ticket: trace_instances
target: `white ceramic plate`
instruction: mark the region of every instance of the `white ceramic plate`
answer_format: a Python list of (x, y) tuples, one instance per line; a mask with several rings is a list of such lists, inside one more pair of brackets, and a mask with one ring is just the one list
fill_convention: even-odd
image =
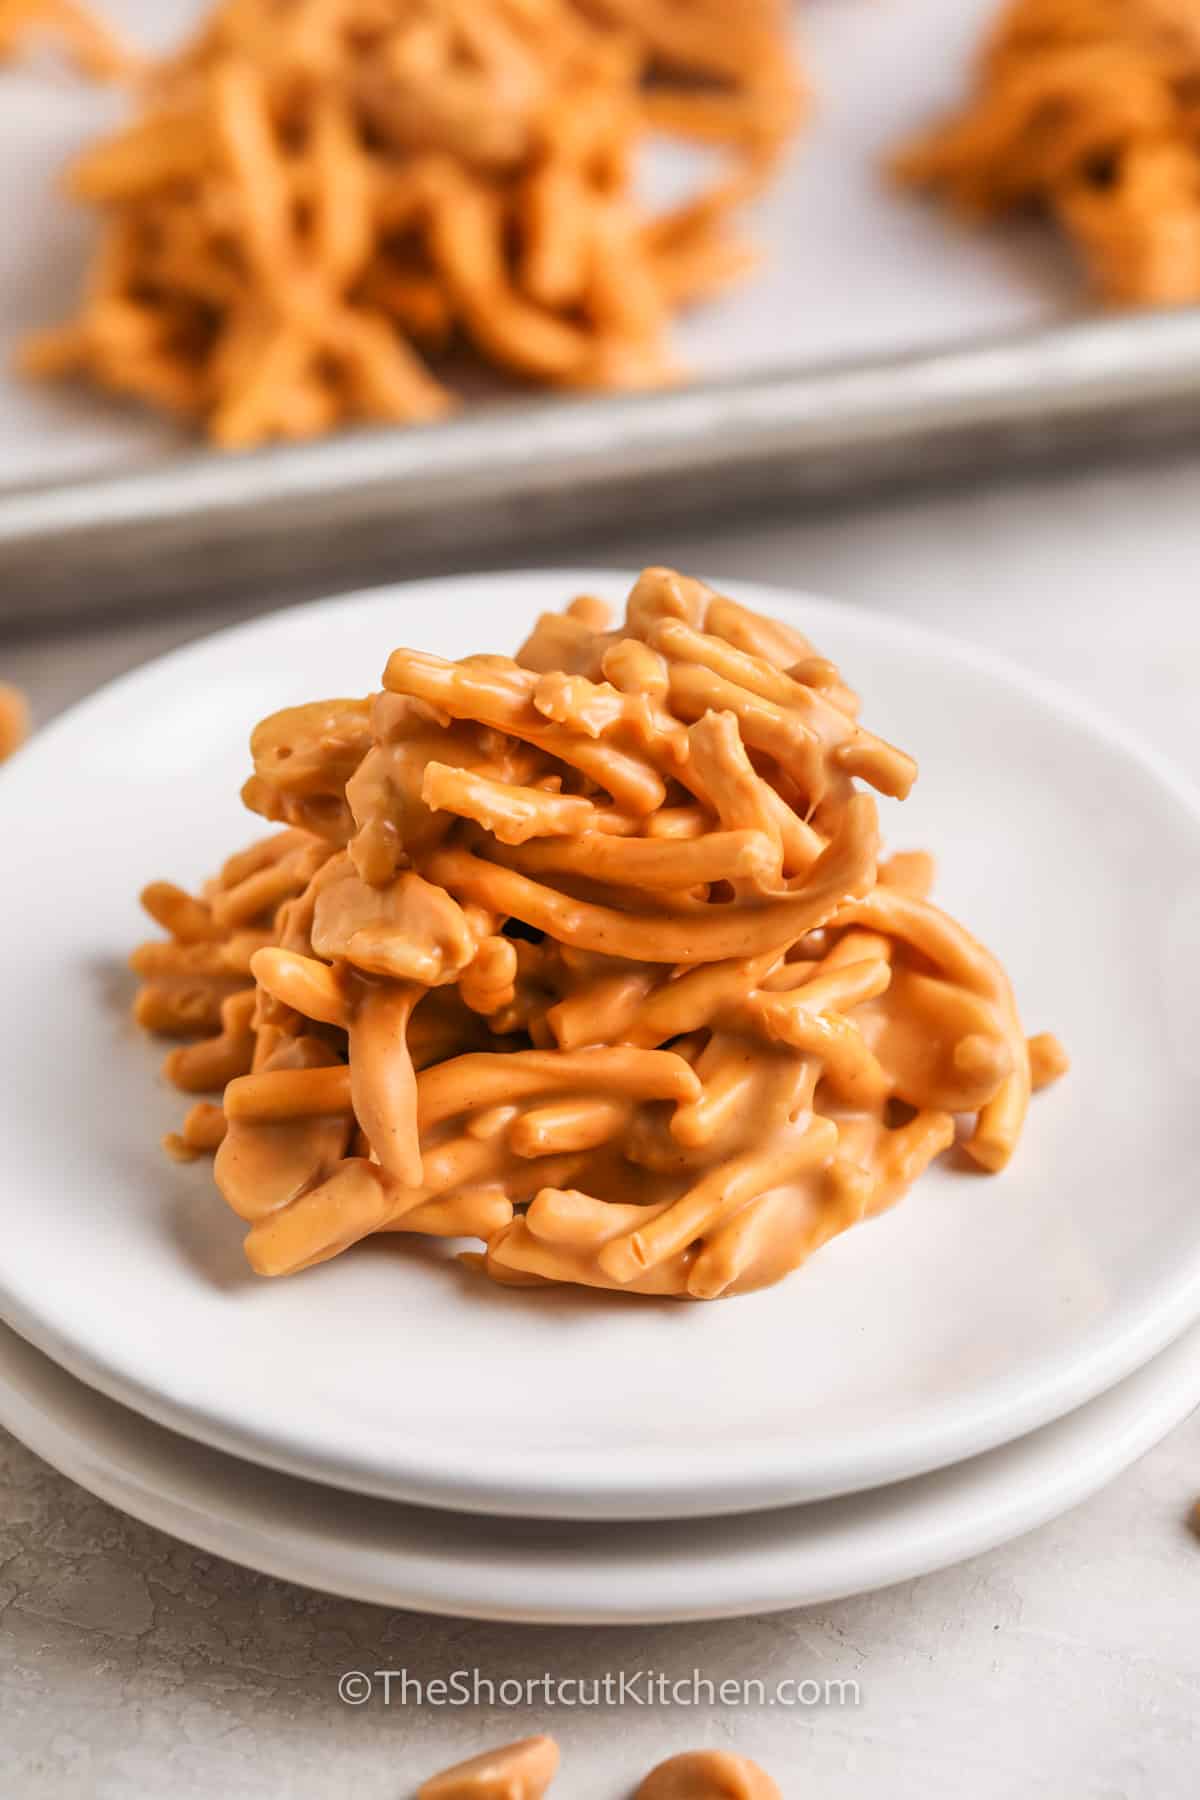
[(1024, 1533), (1087, 1498), (1169, 1432), (1200, 1401), (1200, 1328), (1193, 1329), (1124, 1382), (1059, 1421), (977, 1458), (902, 1484), (820, 1503), (732, 1517), (623, 1525), (483, 1518), (346, 1494), (259, 1468), (168, 1431), (87, 1388), (0, 1326), (0, 1422), (61, 1471), (122, 1510), (197, 1546), (268, 1574), (356, 1599), (455, 1616), (534, 1623), (641, 1624), (753, 1614), (840, 1599), (948, 1566)]
[(971, 1456), (1056, 1418), (1138, 1367), (1200, 1314), (1199, 1110), (1200, 803), (1170, 770), (1061, 693), (985, 656), (866, 612), (743, 585), (740, 597), (800, 622), (865, 695), (868, 722), (919, 755), (924, 772), (912, 802), (883, 810), (893, 844), (934, 846), (943, 864), (939, 893), (1009, 964), (1029, 1029), (1058, 1029), (1076, 1060), (1070, 1079), (1035, 1102), (1021, 1155), (1000, 1179), (938, 1169), (893, 1213), (836, 1241), (789, 1281), (762, 1295), (706, 1306), (583, 1293), (491, 1289), (421, 1248), (379, 1242), (290, 1281), (262, 1283), (242, 1263), (239, 1225), (215, 1195), (207, 1166), (171, 1167), (156, 1147), (181, 1105), (154, 1075), (159, 1052), (128, 1023), (124, 953), (144, 932), (134, 894), (153, 875), (193, 882), (257, 829), (236, 802), (251, 722), (281, 703), (369, 688), (398, 641), (455, 655), (513, 646), (537, 612), (585, 586), (620, 596), (623, 577), (558, 570), (427, 583), (305, 608), (222, 634), (122, 680), (54, 725), (0, 774), (7, 1065), (0, 1101), (7, 1222), (0, 1271), (0, 1316), (73, 1373), (162, 1423), (256, 1461), (363, 1491), (463, 1509), (597, 1519), (741, 1511), (875, 1486)]

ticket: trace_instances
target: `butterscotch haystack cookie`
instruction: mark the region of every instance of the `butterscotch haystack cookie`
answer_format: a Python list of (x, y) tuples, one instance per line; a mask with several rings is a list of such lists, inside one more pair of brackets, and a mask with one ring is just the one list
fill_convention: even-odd
[[(797, 117), (799, 88), (780, 0), (742, 0), (737, 8), (611, 0), (221, 0), (189, 46), (131, 82), (132, 122), (79, 157), (68, 175), (71, 195), (101, 215), (101, 243), (74, 319), (37, 334), (24, 348), (24, 367), (33, 376), (77, 377), (194, 422), (225, 448), (318, 436), (349, 420), (422, 421), (457, 404), (445, 352), (465, 349), (510, 376), (554, 387), (636, 387), (672, 377), (669, 326), (677, 311), (745, 272), (749, 251), (728, 233), (729, 216), (761, 187)], [(636, 159), (651, 132), (719, 145), (726, 165), (677, 205), (655, 212), (638, 195)], [(79, 59), (92, 43), (45, 1), (22, 12), (26, 24), (54, 22)]]
[(913, 759), (860, 723), (857, 696), (803, 635), (669, 569), (646, 569), (613, 624), (594, 595), (542, 616), (514, 658), (484, 653), (457, 661), (397, 648), (372, 699), (337, 698), (284, 709), (254, 729), (245, 802), (285, 829), (234, 856), (197, 895), (155, 881), (142, 900), (168, 935), (135, 951), (141, 1025), (179, 1038), (164, 1073), (199, 1102), (168, 1148), (181, 1157), (214, 1148), (216, 1185), (247, 1227), (246, 1256), (264, 1276), (304, 1270), (379, 1232), (479, 1240), (469, 1262), (505, 1286), (562, 1283), (709, 1300), (778, 1282), (829, 1239), (892, 1204), (954, 1143), (988, 1172), (1002, 1169), (1016, 1148), (1032, 1092), (1065, 1072), (1066, 1055), (1053, 1037), (1025, 1038), (1008, 978), (994, 956), (928, 900), (933, 860), (912, 851), (881, 861), (873, 790), (903, 799), (917, 774)]
[(1200, 8), (1191, 0), (1015, 0), (1002, 15), (979, 57), (973, 92), (965, 109), (902, 148), (892, 163), (899, 180), (937, 195), (967, 216), (992, 217), (1023, 209), (1043, 210), (1065, 230), (1083, 257), (1091, 283), (1104, 299), (1115, 304), (1181, 305), (1200, 299)]
[(671, 1757), (650, 1772), (637, 1789), (634, 1800), (782, 1800), (781, 1792), (774, 1779), (755, 1763), (736, 1754), (715, 1750), (700, 1750)]
[(23, 693), (18, 688), (0, 681), (0, 763), (20, 747), (29, 734), (30, 720), (28, 704)]
[(546, 1736), (527, 1738), (456, 1764), (425, 1782), (419, 1790), (417, 1800), (542, 1800), (559, 1768), (559, 1752), (556, 1741)]

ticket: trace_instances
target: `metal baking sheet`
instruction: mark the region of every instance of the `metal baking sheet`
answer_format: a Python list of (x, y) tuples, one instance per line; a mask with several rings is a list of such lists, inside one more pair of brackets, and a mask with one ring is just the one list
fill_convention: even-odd
[[(515, 543), (675, 512), (775, 504), (1200, 430), (1200, 315), (1086, 319), (1075, 275), (1060, 247), (1035, 227), (985, 233), (954, 229), (926, 205), (889, 193), (878, 172), (884, 149), (959, 94), (971, 48), (996, 0), (808, 0), (797, 18), (820, 106), (773, 190), (746, 225), (768, 254), (755, 281), (683, 322), (676, 341), (695, 383), (650, 395), (488, 401), (432, 428), (350, 432), (322, 443), (230, 457), (208, 452), (153, 419), (80, 391), (34, 387), (0, 373), (0, 621), (222, 593), (294, 578), (345, 582)], [(87, 223), (55, 195), (55, 173), (73, 150), (120, 114), (117, 99), (45, 68), (0, 75), (0, 364), (24, 331), (69, 309), (86, 252)], [(108, 14), (145, 42), (174, 42), (206, 0), (104, 0)], [(700, 172), (692, 155), (659, 155), (644, 172), (651, 189), (679, 189)]]

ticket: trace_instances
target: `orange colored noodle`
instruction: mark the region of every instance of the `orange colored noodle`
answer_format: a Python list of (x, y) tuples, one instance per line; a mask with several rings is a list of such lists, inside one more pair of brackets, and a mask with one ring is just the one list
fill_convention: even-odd
[(1031, 1093), (1066, 1069), (1057, 1040), (1025, 1037), (1008, 980), (992, 954), (928, 900), (932, 861), (913, 851), (880, 862), (874, 790), (903, 799), (917, 774), (913, 760), (859, 723), (857, 698), (804, 638), (667, 569), (648, 569), (630, 591), (624, 621), (610, 629), (594, 597), (542, 618), (515, 658), (394, 652), (374, 700), (333, 699), (276, 713), (254, 731), (247, 804), (286, 828), (233, 857), (197, 897), (158, 882), (142, 898), (169, 936), (137, 951), (139, 1022), (178, 1038), (165, 1073), (199, 1100), (168, 1147), (182, 1157), (215, 1149), (217, 1185), (247, 1226), (246, 1255), (263, 1275), (319, 1264), (376, 1231), (481, 1239), (480, 1267), (501, 1283), (563, 1282), (705, 1299), (776, 1282), (832, 1236), (894, 1202), (955, 1139), (983, 1170), (1000, 1170), (1016, 1148)]
[[(83, 152), (69, 171), (70, 195), (102, 214), (100, 244), (76, 316), (27, 340), (22, 365), (35, 377), (79, 377), (195, 423), (226, 449), (321, 435), (349, 420), (412, 422), (439, 418), (457, 403), (442, 353), (462, 345), (513, 378), (562, 388), (632, 387), (671, 378), (668, 328), (675, 313), (741, 274), (750, 253), (727, 232), (730, 215), (762, 186), (795, 124), (801, 99), (782, 0), (680, 6), (668, 0), (223, 0), (180, 54), (137, 73), (127, 127)], [(667, 211), (652, 212), (635, 193), (635, 157), (651, 131), (719, 145), (726, 165), (712, 183)], [(73, 0), (41, 0), (5, 10), (0, 0), (0, 51), (37, 26), (51, 29), (90, 67), (133, 73)]]

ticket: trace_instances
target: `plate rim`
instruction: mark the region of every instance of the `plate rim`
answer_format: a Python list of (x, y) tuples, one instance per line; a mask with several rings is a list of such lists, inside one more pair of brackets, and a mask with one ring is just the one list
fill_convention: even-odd
[[(893, 1437), (883, 1458), (860, 1439), (828, 1463), (820, 1479), (796, 1473), (786, 1443), (758, 1441), (751, 1471), (696, 1471), (696, 1447), (638, 1449), (635, 1472), (581, 1447), (558, 1451), (550, 1468), (520, 1448), (505, 1465), (494, 1446), (483, 1474), (470, 1454), (392, 1458), (387, 1469), (298, 1439), (286, 1430), (273, 1435), (235, 1423), (203, 1404), (166, 1394), (24, 1304), (0, 1266), (0, 1319), (73, 1376), (160, 1425), (262, 1466), (338, 1488), (459, 1511), (588, 1521), (718, 1515), (768, 1509), (850, 1493), (922, 1475), (1024, 1436), (1093, 1399), (1148, 1362), (1200, 1317), (1200, 1259), (1189, 1271), (1128, 1308), (1120, 1332), (1084, 1332), (1069, 1362), (1012, 1392), (1014, 1377), (993, 1379), (965, 1417), (960, 1406)], [(795, 588), (756, 581), (716, 581), (713, 585), (769, 610), (806, 609), (818, 636), (824, 619), (902, 646), (921, 656), (981, 673), (1112, 746), (1154, 778), (1192, 816), (1200, 840), (1200, 787), (1166, 755), (1121, 722), (1051, 678), (1027, 670), (1017, 661), (902, 617)], [(300, 619), (314, 623), (341, 610), (399, 607), (416, 595), (521, 585), (536, 601), (591, 587), (628, 586), (635, 575), (613, 568), (547, 566), (471, 572), (394, 582), (281, 608), (203, 635), (104, 684), (46, 726), (0, 775), (0, 812), (11, 775), (37, 763), (41, 749), (87, 724), (90, 712), (122, 699), (204, 652)]]
[[(607, 1558), (581, 1583), (577, 1548), (586, 1536), (620, 1546), (629, 1536), (613, 1524), (550, 1524), (562, 1545), (547, 1543), (546, 1522), (495, 1520), (355, 1495), (351, 1510), (325, 1485), (256, 1466), (163, 1426), (107, 1398), (98, 1419), (94, 1392), (7, 1328), (0, 1325), (0, 1425), (59, 1472), (119, 1511), (194, 1547), (270, 1577), (364, 1603), (411, 1609), (438, 1616), (529, 1625), (642, 1626), (756, 1616), (803, 1606), (830, 1604), (948, 1568), (1026, 1534), (1089, 1499), (1158, 1444), (1200, 1405), (1200, 1324), (1183, 1337), (1111, 1389), (1035, 1431), (962, 1463), (883, 1488), (749, 1516), (742, 1535), (726, 1557), (719, 1597), (696, 1601), (696, 1570), (710, 1579), (722, 1560), (711, 1529), (737, 1519), (659, 1521), (650, 1525), (650, 1553), (615, 1569)], [(486, 1532), (493, 1557), (504, 1555), (496, 1534), (521, 1532), (526, 1542), (498, 1579), (495, 1565), (478, 1570), (477, 1598), (466, 1592), (460, 1534)], [(704, 1535), (694, 1550), (662, 1555), (655, 1533)], [(822, 1522), (841, 1513), (851, 1542), (820, 1550)], [(368, 1540), (374, 1522), (409, 1538), (398, 1550)], [(817, 1552), (797, 1546), (816, 1526)], [(98, 1421), (108, 1441), (103, 1448), (94, 1440)], [(440, 1558), (430, 1555), (430, 1533), (439, 1543)]]

